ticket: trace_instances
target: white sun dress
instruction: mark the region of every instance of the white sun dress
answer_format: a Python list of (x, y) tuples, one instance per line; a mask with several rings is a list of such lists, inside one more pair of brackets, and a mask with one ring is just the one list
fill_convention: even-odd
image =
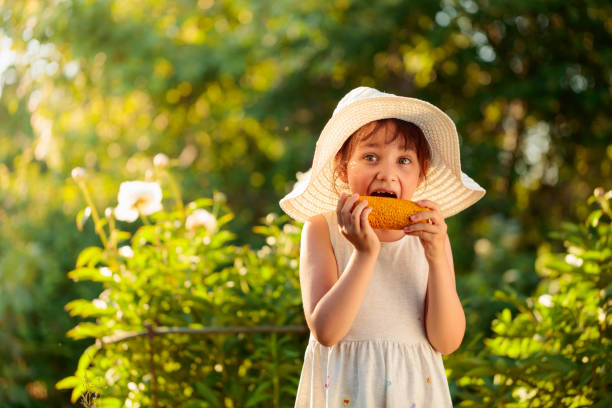
[[(343, 339), (331, 347), (322, 346), (311, 333), (305, 353), (295, 404), (295, 408), (333, 408), (340, 407), (363, 408), (444, 408), (453, 407), (441, 355), (431, 347), (426, 336), (424, 324), (424, 304), (428, 275), (428, 266), (421, 243), (417, 237), (405, 236), (397, 241), (381, 243), (381, 249), (366, 294), (351, 328)], [(343, 272), (353, 251), (352, 244), (340, 233), (335, 212), (324, 213), (328, 226), (339, 275)]]

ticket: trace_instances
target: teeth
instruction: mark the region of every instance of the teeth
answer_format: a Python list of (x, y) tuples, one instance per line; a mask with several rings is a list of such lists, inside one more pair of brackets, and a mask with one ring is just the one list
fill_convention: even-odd
[(395, 194), (390, 192), (377, 191), (372, 193), (373, 196), (389, 197), (396, 198), (396, 196)]

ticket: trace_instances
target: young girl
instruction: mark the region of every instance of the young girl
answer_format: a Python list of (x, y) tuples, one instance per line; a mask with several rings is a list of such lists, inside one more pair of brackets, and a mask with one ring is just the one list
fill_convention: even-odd
[[(316, 145), (312, 167), (280, 203), (284, 211), (297, 220), (305, 222), (301, 238), (300, 278), (305, 317), (311, 332), (297, 392), (296, 407), (390, 407), (395, 408), (452, 407), (451, 399), (441, 356), (459, 348), (465, 329), (465, 316), (456, 291), (452, 254), (444, 218), (465, 209), (483, 196), (485, 191), (461, 171), (457, 131), (452, 120), (438, 108), (424, 101), (384, 93), (372, 88), (360, 87), (349, 92), (340, 102), (322, 132)], [(373, 230), (367, 218), (371, 210), (366, 201), (355, 205), (359, 195), (382, 195), (413, 200), (431, 210), (413, 216), (413, 220), (428, 220), (397, 230)]]

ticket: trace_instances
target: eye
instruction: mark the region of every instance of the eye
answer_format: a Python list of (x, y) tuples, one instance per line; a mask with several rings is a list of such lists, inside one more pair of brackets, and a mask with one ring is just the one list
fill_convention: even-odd
[(376, 161), (377, 159), (377, 157), (373, 154), (367, 154), (363, 156), (366, 161)]
[(406, 157), (403, 157), (399, 159), (400, 164), (410, 164), (412, 162), (410, 158)]

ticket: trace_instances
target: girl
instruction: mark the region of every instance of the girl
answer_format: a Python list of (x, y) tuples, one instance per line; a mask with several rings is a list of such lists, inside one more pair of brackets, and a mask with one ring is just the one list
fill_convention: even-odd
[[(280, 203), (283, 210), (295, 219), (305, 222), (301, 237), (300, 278), (304, 311), (310, 334), (299, 384), (295, 406), (316, 408), (329, 407), (452, 407), (441, 354), (448, 354), (459, 348), (465, 329), (465, 317), (456, 291), (452, 256), (445, 219), (471, 205), (483, 196), (485, 191), (461, 171), (457, 131), (451, 119), (435, 106), (420, 100), (387, 94), (371, 88), (359, 87), (348, 93), (339, 103), (317, 141), (312, 167)], [(431, 210), (413, 216), (414, 220), (429, 220), (398, 230), (373, 230), (367, 218), (371, 210), (366, 201), (355, 205), (359, 195), (383, 195), (415, 201)]]

